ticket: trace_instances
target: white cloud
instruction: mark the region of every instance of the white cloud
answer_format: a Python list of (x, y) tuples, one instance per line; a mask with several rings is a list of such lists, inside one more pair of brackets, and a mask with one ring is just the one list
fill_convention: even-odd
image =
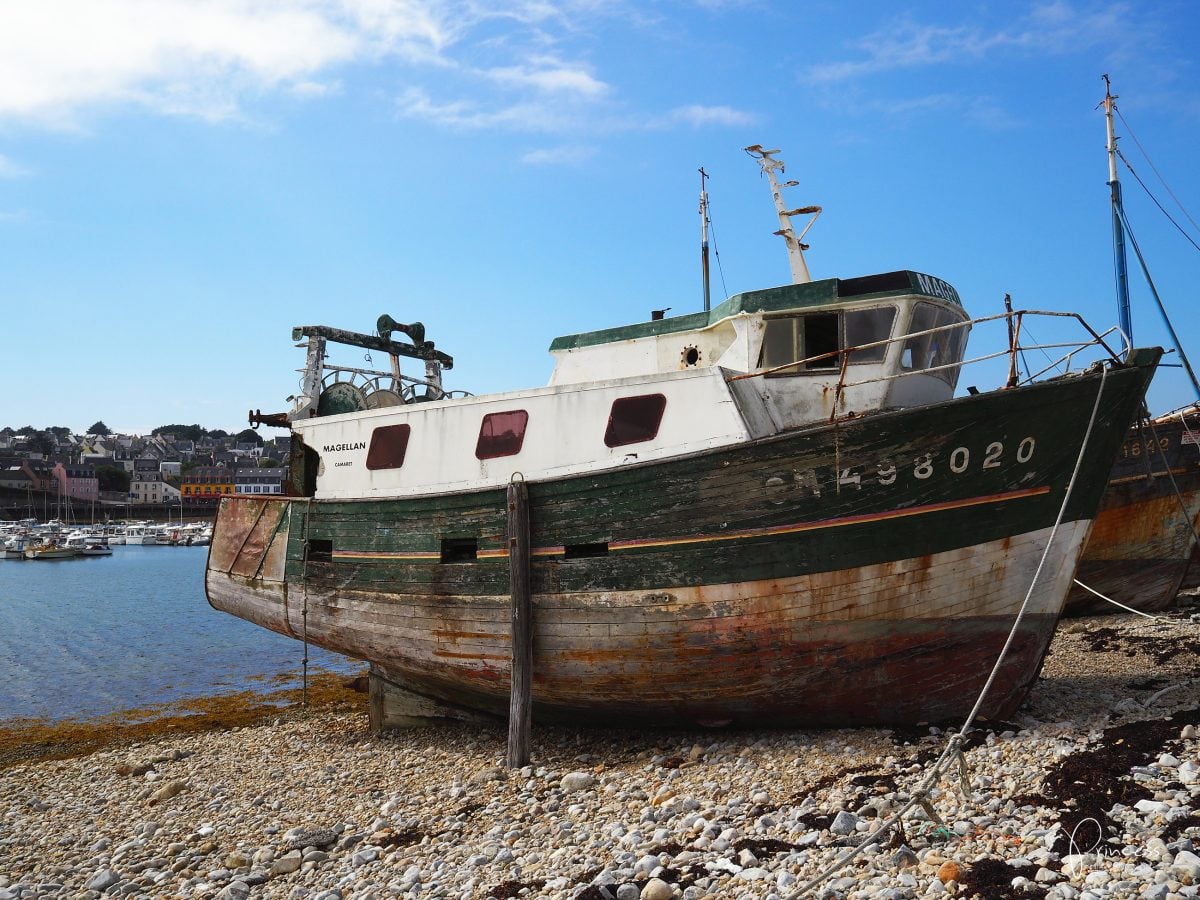
[(530, 87), (545, 93), (568, 93), (590, 98), (601, 97), (609, 91), (609, 86), (598, 80), (582, 67), (565, 64), (554, 58), (535, 57), (526, 64), (494, 68), (486, 71), (485, 76), (497, 84), (508, 87)]
[(11, 160), (0, 154), (0, 179), (12, 179), (24, 177), (30, 174), (28, 170), (20, 166)]
[(423, 88), (409, 88), (397, 99), (397, 109), (401, 116), (422, 120), (453, 129), (473, 131), (496, 128), (515, 129), (537, 132), (553, 132), (566, 129), (572, 120), (569, 107), (541, 102), (518, 102), (497, 106), (485, 105), (473, 100), (458, 100), (440, 103), (433, 100)]
[(753, 114), (737, 110), (727, 106), (713, 106), (689, 105), (671, 110), (667, 117), (672, 121), (689, 125), (693, 127), (702, 127), (711, 125), (730, 126), (741, 126), (753, 124), (757, 119)]
[(523, 163), (531, 165), (564, 165), (571, 166), (581, 164), (596, 155), (596, 148), (583, 146), (561, 146), (552, 148), (542, 148), (528, 152), (520, 158)]
[(1005, 27), (993, 30), (974, 24), (949, 26), (900, 21), (865, 36), (851, 45), (862, 53), (857, 59), (810, 66), (805, 74), (813, 82), (838, 82), (887, 71), (952, 62), (977, 60), (998, 52), (1017, 52), (1059, 55), (1135, 41), (1144, 29), (1136, 24), (1127, 3), (1112, 3), (1096, 7), (1076, 7), (1073, 3), (1056, 1), (1034, 5), (1026, 14), (1013, 17)]
[(392, 55), (414, 60), (434, 58), (452, 38), (454, 30), (416, 0), (43, 0), (6, 5), (0, 30), (0, 116), (69, 125), (88, 107), (133, 103), (159, 112), (222, 119), (236, 114), (241, 98), (250, 93), (316, 83), (316, 74), (333, 66)]

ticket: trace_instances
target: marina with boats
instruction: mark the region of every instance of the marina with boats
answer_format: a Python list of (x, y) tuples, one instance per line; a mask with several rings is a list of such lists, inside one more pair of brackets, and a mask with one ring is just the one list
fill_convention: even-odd
[(28, 520), (0, 522), (0, 549), (4, 550), (0, 558), (8, 560), (54, 560), (111, 555), (113, 546), (134, 545), (161, 546), (208, 546), (212, 536), (212, 524), (207, 522), (157, 524), (152, 522), (115, 523), (98, 526), (68, 527), (56, 519), (44, 524)]

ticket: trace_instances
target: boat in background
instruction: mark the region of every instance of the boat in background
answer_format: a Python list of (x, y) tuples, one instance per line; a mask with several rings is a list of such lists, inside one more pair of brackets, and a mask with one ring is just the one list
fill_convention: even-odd
[(77, 554), (77, 549), (56, 544), (39, 544), (25, 549), (26, 558), (33, 560), (54, 560), (74, 558)]
[[(1131, 428), (1113, 467), (1109, 482), (1064, 612), (1068, 617), (1120, 612), (1109, 600), (1144, 614), (1164, 610), (1175, 602), (1194, 556), (1200, 550), (1196, 538), (1200, 523), (1200, 410), (1193, 407), (1153, 418), (1146, 414)], [(1117, 140), (1113, 125), (1114, 97), (1108, 88), (1104, 100), (1120, 326), (1128, 347), (1133, 339), (1125, 256), (1126, 221), (1117, 166)], [(1160, 300), (1158, 306), (1199, 399), (1200, 387)], [(1147, 270), (1145, 278), (1157, 302), (1158, 296)]]
[(150, 523), (142, 523), (126, 524), (124, 535), (126, 545), (151, 545), (156, 543), (158, 534), (157, 527)]
[(3, 551), (0, 555), (0, 558), (22, 560), (26, 559), (25, 550), (33, 546), (33, 541), (25, 535), (14, 535), (4, 542), (3, 547)]
[[(441, 380), (454, 361), (425, 339), (425, 327), (381, 317), (374, 336), (314, 325), (292, 330), (308, 354), (300, 392), (290, 413), (251, 414), (251, 421), (291, 428), (291, 497), (232, 496), (220, 502), (205, 578), (209, 604), (277, 632), (369, 661), (374, 726), (405, 717), (507, 712), (512, 668), (510, 577), (527, 578), (532, 596), (532, 713), (537, 720), (664, 725), (828, 726), (912, 724), (965, 717), (979, 698), (981, 715), (999, 719), (1014, 713), (1038, 675), (1115, 456), (1162, 352), (1152, 348), (1117, 357), (1091, 332), (1092, 365), (1049, 380), (954, 397), (971, 321), (951, 285), (911, 270), (810, 282), (791, 218), (821, 211), (783, 206), (774, 151), (749, 147), (771, 184), (794, 283), (740, 294), (702, 312), (558, 338), (550, 345), (555, 367), (548, 386), (493, 395), (451, 396)], [(345, 403), (348, 368), (326, 362), (330, 343), (385, 352), (398, 376), (402, 356), (425, 364), (418, 392), (392, 385), (403, 405)], [(527, 492), (529, 534), (511, 528), (509, 490)], [(1002, 661), (990, 694), (979, 696), (996, 662)], [(514, 551), (523, 547), (531, 563), (515, 571)]]

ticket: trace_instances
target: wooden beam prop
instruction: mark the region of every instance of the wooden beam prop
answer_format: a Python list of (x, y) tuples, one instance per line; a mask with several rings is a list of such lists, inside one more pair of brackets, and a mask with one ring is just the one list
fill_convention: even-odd
[(530, 589), (530, 535), (527, 485), (522, 481), (513, 481), (507, 487), (508, 537), (510, 570), (512, 667), (507, 759), (508, 768), (518, 768), (528, 765), (531, 735), (532, 636), (532, 607)]

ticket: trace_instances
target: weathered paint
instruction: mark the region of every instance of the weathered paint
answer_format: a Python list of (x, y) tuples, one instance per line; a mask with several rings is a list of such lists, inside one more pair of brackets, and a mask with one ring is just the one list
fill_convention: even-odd
[[(1077, 575), (1079, 581), (1114, 601), (1143, 612), (1159, 612), (1174, 603), (1196, 546), (1195, 529), (1200, 523), (1200, 447), (1183, 440), (1188, 433), (1183, 420), (1176, 416), (1155, 422), (1152, 428), (1144, 423), (1131, 429), (1120, 449)], [(1076, 585), (1069, 595), (1064, 615), (1071, 616), (1115, 613), (1121, 610)]]
[[(669, 459), (530, 484), (534, 613), (534, 712), (540, 720), (583, 718), (656, 723), (711, 721), (785, 725), (891, 724), (965, 716), (980, 689), (1032, 581), (1075, 465), (1102, 378), (1091, 374), (909, 410), (887, 412)], [(507, 706), (510, 665), (504, 491), (484, 490), (445, 495), (374, 500), (274, 501), (287, 521), (265, 543), (265, 558), (277, 562), (286, 547), (286, 570), (250, 577), (243, 559), (267, 532), (267, 514), (240, 497), (222, 503), (207, 582), (211, 604), (289, 635), (306, 626), (310, 642), (369, 660), (420, 695), (477, 710), (502, 712)], [(983, 714), (1010, 715), (1037, 675), (1113, 458), (1152, 370), (1151, 362), (1110, 372), (1087, 454), (1021, 632)], [(467, 562), (441, 562), (442, 540), (473, 538), (480, 553)], [(565, 549), (605, 545), (603, 555), (571, 556)]]

